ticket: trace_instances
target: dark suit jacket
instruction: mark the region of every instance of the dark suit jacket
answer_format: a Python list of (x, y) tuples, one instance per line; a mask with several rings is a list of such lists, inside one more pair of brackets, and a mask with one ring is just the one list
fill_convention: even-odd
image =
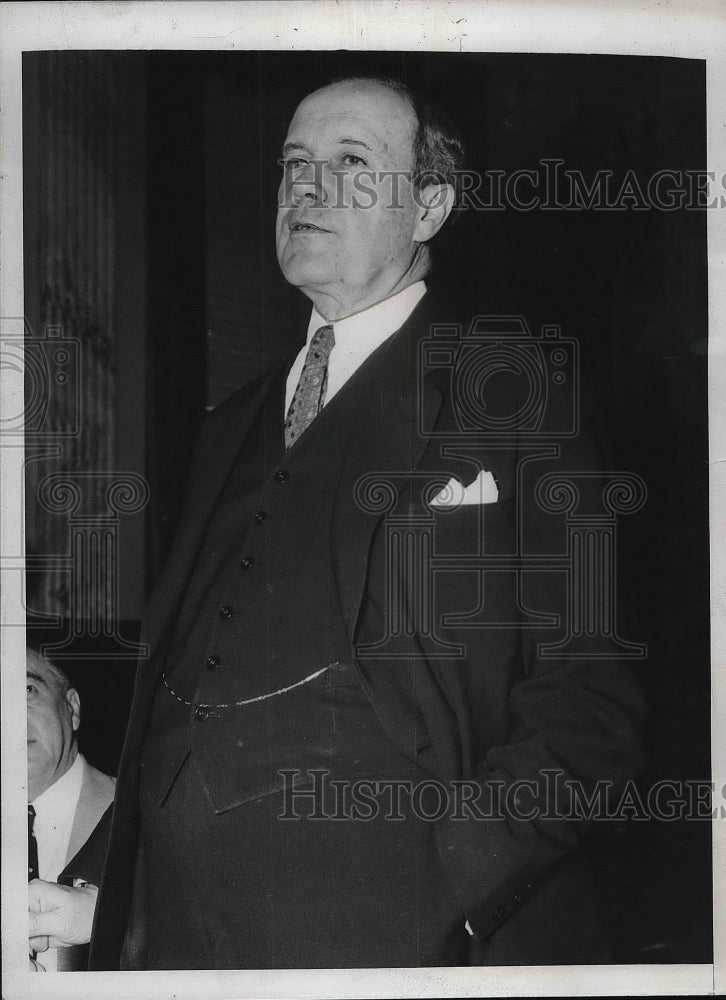
[[(389, 345), (384, 364), (370, 369), (371, 391), (341, 470), (330, 471), (339, 481), (332, 527), (332, 554), (340, 602), (360, 679), (386, 732), (402, 751), (439, 780), (476, 779), (489, 797), (496, 787), (518, 793), (523, 781), (543, 782), (543, 770), (578, 780), (587, 790), (600, 778), (621, 786), (642, 764), (636, 731), (643, 706), (629, 671), (614, 658), (597, 661), (539, 657), (537, 645), (558, 639), (557, 621), (566, 618), (566, 589), (561, 571), (518, 573), (504, 564), (484, 577), (464, 561), (482, 551), (499, 557), (526, 550), (536, 555), (562, 554), (568, 546), (562, 517), (545, 512), (534, 500), (535, 482), (551, 471), (593, 471), (598, 447), (583, 422), (579, 433), (565, 442), (514, 429), (481, 438), (471, 453), (471, 434), (461, 434), (460, 393), (469, 392), (476, 407), (476, 388), (456, 383), (454, 362), (421, 355), (436, 323), (452, 324), (450, 314), (438, 313), (427, 295)], [(547, 818), (525, 820), (508, 814), (465, 823), (446, 814), (437, 824), (439, 851), (444, 869), (479, 942), (479, 961), (527, 963), (607, 959), (595, 941), (594, 920), (580, 876), (567, 864), (584, 824), (559, 818), (551, 801)], [(186, 501), (175, 545), (149, 605), (144, 637), (151, 647), (151, 660), (140, 667), (118, 781), (109, 856), (96, 915), (91, 968), (116, 968), (128, 917), (132, 871), (138, 848), (137, 781), (140, 753), (167, 642), (213, 506), (278, 368), (239, 391), (209, 415), (197, 443)], [(383, 647), (390, 554), (387, 539), (394, 519), (419, 531), (433, 524), (435, 555), (456, 557), (452, 568), (438, 572), (432, 631), (417, 598), (411, 597), (409, 630)], [(496, 473), (500, 500), (492, 506), (433, 511), (426, 502), (452, 475), (471, 483), (480, 467)], [(523, 411), (522, 384), (495, 377), (486, 382), (488, 413), (498, 415)], [(517, 800), (520, 814), (533, 805), (525, 790)], [(374, 480), (382, 478), (390, 485), (378, 491)]]

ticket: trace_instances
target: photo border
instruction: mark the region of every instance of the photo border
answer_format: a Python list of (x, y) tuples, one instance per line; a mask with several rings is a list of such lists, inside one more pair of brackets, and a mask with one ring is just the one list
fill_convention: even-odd
[[(669, 3), (602, 0), (585, 5), (574, 0), (490, 0), (486, 2), (360, 2), (356, 0), (251, 0), (247, 2), (53, 3), (5, 3), (0, 10), (0, 88), (3, 104), (0, 125), (0, 317), (23, 317), (22, 138), (21, 60), (23, 51), (103, 49), (242, 50), (320, 50), (335, 49), (630, 54), (705, 59), (707, 68), (708, 169), (721, 177), (726, 169), (726, 55), (721, 42), (726, 24), (726, 8), (717, 0), (675, 0)], [(243, 971), (130, 973), (36, 974), (27, 971), (25, 889), (25, 718), (21, 668), (25, 655), (24, 629), (14, 624), (24, 617), (19, 568), (23, 559), (22, 441), (1, 441), (0, 543), (2, 582), (0, 601), (0, 651), (2, 655), (2, 825), (4, 994), (9, 998), (119, 998), (326, 997), (360, 997), (701, 995), (726, 992), (726, 824), (713, 822), (714, 965), (490, 967), (443, 969)], [(726, 252), (725, 204), (708, 211), (709, 287), (709, 382), (712, 680), (712, 776), (716, 790), (726, 786), (726, 404)], [(23, 407), (23, 374), (0, 371), (1, 413), (19, 413)]]

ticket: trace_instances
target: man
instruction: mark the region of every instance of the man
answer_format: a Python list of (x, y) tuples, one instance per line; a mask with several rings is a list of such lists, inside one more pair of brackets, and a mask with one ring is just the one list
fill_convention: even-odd
[[(560, 553), (559, 521), (534, 509), (534, 480), (555, 469), (593, 469), (592, 446), (584, 432), (563, 451), (550, 447), (521, 454), (516, 433), (468, 452), (463, 445), (452, 367), (444, 362), (422, 376), (418, 349), (453, 316), (432, 304), (423, 280), (430, 266), (429, 244), (450, 217), (462, 148), (445, 126), (398, 84), (354, 78), (319, 89), (299, 104), (284, 144), (276, 237), (283, 276), (313, 301), (306, 345), (213, 411), (200, 436), (176, 545), (148, 610), (145, 634), (152, 660), (140, 668), (120, 772), (110, 848), (96, 914), (91, 969), (339, 967), (605, 961), (607, 952), (576, 847), (582, 824), (561, 817), (552, 801), (546, 821), (525, 818), (544, 776), (557, 770), (589, 789), (598, 778), (619, 784), (640, 764), (635, 728), (641, 704), (627, 672), (616, 662), (539, 657), (538, 651), (558, 613), (552, 575), (470, 571), (465, 560), (478, 553), (514, 554), (523, 528), (541, 554)], [(484, 807), (499, 789), (511, 792), (508, 812), (445, 809), (436, 819), (416, 790), (452, 789), (461, 778), (480, 788)], [(396, 544), (416, 544), (434, 520), (436, 550), (454, 559), (447, 573), (423, 578), (422, 590), (401, 570)], [(493, 380), (486, 401), (490, 413), (511, 412), (511, 387)], [(377, 808), (370, 795), (379, 788), (413, 790), (410, 800)], [(318, 798), (322, 780), (339, 796), (331, 806)], [(396, 523), (410, 531), (409, 541), (394, 538)]]
[[(67, 875), (76, 855), (93, 842), (100, 822), (113, 800), (115, 781), (89, 764), (79, 752), (76, 734), (81, 720), (80, 696), (64, 672), (45, 657), (29, 647), (26, 654), (27, 704), (27, 727), (30, 909), (49, 905), (49, 901), (59, 897), (64, 903), (71, 898), (91, 909), (97, 890), (94, 885), (79, 887), (68, 897), (70, 889), (52, 884)], [(37, 952), (36, 966), (43, 971), (74, 971), (85, 967), (88, 948), (58, 946), (83, 944), (83, 936), (62, 942), (54, 935), (48, 941), (47, 928), (36, 934), (31, 920), (31, 952)]]

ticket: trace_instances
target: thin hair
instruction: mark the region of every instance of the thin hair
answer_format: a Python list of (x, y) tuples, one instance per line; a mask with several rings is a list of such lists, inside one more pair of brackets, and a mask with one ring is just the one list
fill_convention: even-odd
[[(458, 131), (444, 111), (436, 105), (426, 100), (412, 88), (393, 78), (373, 75), (338, 76), (330, 85), (341, 83), (359, 83), (377, 84), (391, 89), (408, 104), (416, 119), (416, 127), (413, 143), (413, 182), (417, 188), (422, 189), (432, 184), (447, 184), (452, 186), (455, 195), (453, 208), (460, 207), (461, 187), (460, 174), (465, 161), (465, 150)], [(451, 223), (460, 213), (452, 210), (446, 224)]]

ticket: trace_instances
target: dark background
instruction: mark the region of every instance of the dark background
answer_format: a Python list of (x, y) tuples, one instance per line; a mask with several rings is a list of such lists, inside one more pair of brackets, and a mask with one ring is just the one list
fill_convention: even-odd
[[(412, 53), (137, 53), (28, 53), (24, 63), (26, 278), (27, 319), (34, 330), (63, 321), (88, 349), (84, 441), (97, 440), (103, 461), (144, 474), (152, 490), (146, 510), (120, 522), (120, 632), (135, 635), (145, 596), (160, 570), (178, 516), (194, 435), (207, 409), (260, 371), (306, 329), (308, 304), (279, 275), (273, 249), (280, 142), (298, 99), (339, 73), (376, 72), (400, 78), (443, 106), (462, 131), (473, 170), (534, 168), (547, 157), (590, 178), (604, 168), (621, 178), (632, 168), (644, 184), (657, 169), (705, 170), (705, 68), (701, 61), (634, 57)], [(507, 211), (464, 212), (439, 258), (430, 283), (439, 295), (477, 313), (524, 315), (533, 331), (550, 322), (580, 342), (583, 376), (608, 428), (614, 469), (637, 472), (648, 485), (648, 501), (641, 511), (618, 522), (623, 637), (648, 644), (648, 658), (636, 667), (649, 697), (649, 762), (642, 788), (661, 778), (703, 780), (710, 778), (706, 339), (706, 220), (704, 211)], [(650, 822), (594, 830), (590, 843), (603, 909), (618, 961), (711, 961), (710, 831), (706, 821)], [(98, 661), (68, 659), (81, 687), (86, 718), (81, 731), (88, 756), (109, 771), (116, 765), (130, 696), (133, 664), (114, 658), (114, 640), (101, 632), (76, 644)], [(63, 536), (35, 501), (32, 476), (28, 494), (28, 541), (39, 567), (28, 579), (29, 617), (34, 636), (46, 642), (66, 627), (68, 587), (41, 566), (44, 556), (62, 550)], [(85, 469), (91, 459), (70, 447), (61, 461)], [(59, 614), (61, 629), (40, 629), (42, 612)], [(41, 455), (33, 469), (54, 468)], [(99, 390), (102, 375), (113, 391)]]

